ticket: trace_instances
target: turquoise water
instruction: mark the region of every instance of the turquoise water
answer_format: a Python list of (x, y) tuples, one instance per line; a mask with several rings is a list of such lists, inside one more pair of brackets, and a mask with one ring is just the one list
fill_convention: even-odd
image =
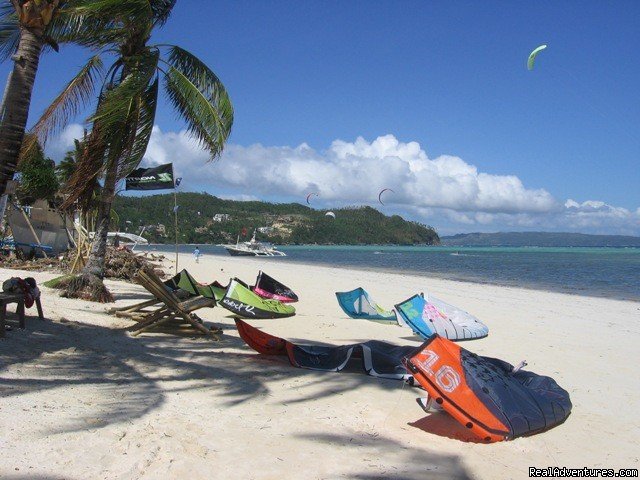
[[(640, 301), (640, 249), (632, 248), (550, 248), (520, 247), (425, 247), (381, 246), (311, 246), (284, 246), (279, 248), (289, 256), (269, 258), (270, 262), (293, 262), (329, 265), (337, 267), (389, 271), (403, 273), (412, 272), (422, 275), (461, 281), (502, 285)], [(221, 247), (200, 245), (202, 254), (229, 255)], [(173, 246), (160, 245), (147, 248), (162, 251), (173, 251)], [(181, 245), (180, 252), (192, 252), (193, 246)]]

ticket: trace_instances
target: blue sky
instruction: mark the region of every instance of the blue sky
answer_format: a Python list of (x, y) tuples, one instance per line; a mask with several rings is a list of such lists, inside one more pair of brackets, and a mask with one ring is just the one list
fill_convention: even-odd
[[(374, 204), (380, 187), (391, 186), (383, 212), (396, 213), (436, 226), (443, 234), (463, 231), (548, 230), (640, 234), (640, 102), (639, 81), (640, 3), (635, 1), (498, 2), (284, 1), (213, 1), (179, 0), (167, 25), (154, 37), (154, 41), (180, 44), (200, 57), (223, 79), (235, 106), (235, 123), (227, 151), (216, 165), (205, 164), (206, 158), (180, 131), (184, 127), (166, 102), (158, 109), (157, 130), (146, 162), (173, 161), (185, 179), (184, 188), (237, 198), (257, 198), (276, 201), (302, 201), (307, 191), (319, 191), (316, 207), (334, 208), (341, 205)], [(89, 53), (65, 46), (59, 54), (49, 53), (41, 60), (32, 107), (32, 122)], [(527, 53), (543, 42), (550, 46), (539, 55), (534, 71), (526, 70)], [(77, 126), (47, 147), (54, 157), (64, 149)], [(5, 78), (9, 66), (4, 63), (0, 72)]]

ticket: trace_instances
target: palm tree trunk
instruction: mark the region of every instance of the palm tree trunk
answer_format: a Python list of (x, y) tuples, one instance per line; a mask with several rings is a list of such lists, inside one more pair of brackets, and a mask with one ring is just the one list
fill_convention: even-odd
[(7, 181), (13, 178), (17, 164), (27, 122), (33, 87), (43, 43), (35, 34), (23, 27), (17, 52), (13, 57), (14, 63), (13, 71), (6, 85), (4, 107), (1, 114), (0, 133), (0, 196), (5, 192)]
[(111, 208), (115, 195), (117, 169), (111, 166), (107, 170), (104, 185), (101, 190), (95, 229), (95, 234), (92, 243), (90, 254), (82, 273), (95, 275), (102, 279), (104, 278), (106, 249), (107, 245), (107, 237), (110, 221)]

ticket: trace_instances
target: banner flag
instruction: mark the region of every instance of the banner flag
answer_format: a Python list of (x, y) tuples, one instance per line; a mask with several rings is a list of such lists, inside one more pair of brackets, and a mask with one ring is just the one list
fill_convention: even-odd
[(131, 172), (126, 178), (126, 190), (149, 190), (170, 189), (174, 189), (174, 179), (172, 162), (171, 163), (149, 168), (138, 168)]

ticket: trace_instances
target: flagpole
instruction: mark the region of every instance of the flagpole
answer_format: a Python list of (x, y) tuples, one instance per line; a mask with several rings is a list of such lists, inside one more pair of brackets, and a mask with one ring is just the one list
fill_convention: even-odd
[(174, 209), (175, 231), (175, 272), (177, 276), (178, 270), (178, 219), (177, 196), (177, 189), (178, 188), (174, 187)]

